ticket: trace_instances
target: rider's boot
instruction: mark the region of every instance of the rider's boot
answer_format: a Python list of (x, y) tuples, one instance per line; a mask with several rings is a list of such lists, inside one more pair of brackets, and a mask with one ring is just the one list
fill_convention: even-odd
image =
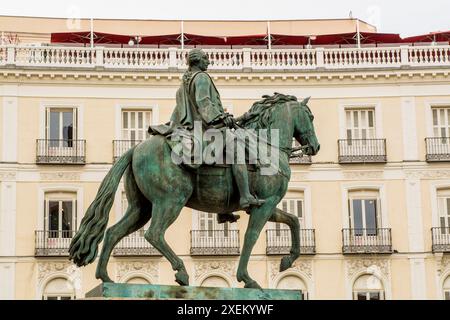
[(262, 199), (258, 199), (250, 193), (249, 187), (248, 176), (247, 166), (244, 164), (233, 164), (232, 167), (233, 174), (236, 180), (237, 185), (240, 193), (240, 208), (243, 209), (247, 208), (250, 206), (261, 206), (266, 201)]

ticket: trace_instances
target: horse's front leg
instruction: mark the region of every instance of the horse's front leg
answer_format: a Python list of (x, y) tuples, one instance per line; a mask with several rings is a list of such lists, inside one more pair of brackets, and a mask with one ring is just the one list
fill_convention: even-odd
[(237, 273), (237, 279), (239, 282), (244, 281), (245, 285), (245, 288), (261, 288), (258, 283), (249, 276), (248, 271), (248, 264), (251, 253), (263, 227), (272, 215), (274, 209), (280, 198), (277, 196), (273, 196), (266, 199), (266, 202), (261, 207), (252, 209), (250, 213), (250, 217), (244, 240), (244, 244), (240, 258)]
[(277, 208), (274, 208), (272, 216), (268, 220), (272, 222), (283, 223), (289, 226), (290, 228), (292, 242), (292, 246), (290, 251), (290, 255), (283, 257), (280, 264), (280, 272), (284, 271), (291, 267), (294, 262), (300, 255), (300, 227), (298, 219), (296, 216), (283, 211)]

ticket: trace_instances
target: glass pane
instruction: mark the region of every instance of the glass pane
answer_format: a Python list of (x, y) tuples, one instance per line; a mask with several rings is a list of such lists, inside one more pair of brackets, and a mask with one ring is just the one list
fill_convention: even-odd
[(60, 139), (59, 133), (60, 125), (60, 113), (55, 111), (51, 111), (50, 114), (49, 132), (50, 136), (49, 139)]
[(441, 128), (440, 137), (446, 137), (446, 129), (445, 128)]
[(433, 109), (433, 125), (436, 126), (438, 125), (438, 120), (437, 109)]
[(136, 128), (135, 117), (135, 112), (130, 112), (130, 128)]
[(136, 140), (136, 135), (135, 131), (130, 131), (130, 140)]
[(143, 126), (143, 114), (142, 112), (138, 112), (138, 128), (141, 128), (142, 130)]
[(439, 114), (439, 123), (440, 121), (439, 125), (441, 125), (441, 126), (445, 124), (445, 110), (443, 109), (438, 110), (440, 111)]
[(73, 112), (71, 111), (66, 111), (62, 113), (63, 119), (63, 139), (73, 139)]
[(284, 200), (282, 202), (282, 209), (284, 212), (288, 212), (287, 209), (287, 202), (288, 201)]
[(353, 113), (354, 127), (357, 128), (359, 127), (358, 122), (358, 111), (354, 111)]
[(151, 121), (151, 112), (147, 111), (149, 112), (145, 112), (145, 125), (146, 127), (150, 125)]
[(72, 201), (63, 201), (62, 204), (62, 237), (66, 238), (70, 238), (72, 236), (71, 233), (72, 229), (73, 209)]
[(373, 300), (380, 300), (380, 293), (378, 292), (370, 292), (369, 294), (370, 298), (368, 299)]
[(352, 112), (348, 111), (346, 113), (346, 122), (347, 128), (351, 128), (352, 126), (351, 117), (351, 113)]
[(352, 139), (352, 131), (351, 130), (347, 130), (347, 139), (350, 140)]
[(362, 112), (361, 110), (361, 126), (362, 128), (366, 128), (367, 126), (367, 121), (366, 123), (367, 117), (367, 111), (363, 110)]
[(122, 122), (123, 129), (127, 129), (129, 128), (128, 123), (128, 112), (124, 112), (123, 111), (122, 116), (123, 124)]
[(367, 294), (363, 292), (358, 292), (357, 295), (357, 300), (367, 300)]
[(362, 235), (363, 222), (362, 219), (362, 200), (353, 200), (353, 226), (356, 237)]
[(444, 217), (440, 217), (440, 223), (441, 233), (443, 234), (447, 233), (445, 231), (446, 224), (445, 226), (446, 222), (446, 219)]
[(369, 127), (372, 127), (370, 128), (374, 127), (373, 115), (373, 111), (368, 111), (368, 117)]
[(445, 300), (450, 300), (450, 291), (446, 291), (445, 294)]
[(295, 202), (297, 201), (293, 200), (289, 200), (289, 213), (294, 215), (296, 214), (295, 209)]
[(367, 232), (368, 235), (376, 235), (377, 222), (376, 215), (376, 201), (374, 200), (365, 200), (365, 212), (366, 226), (364, 226), (368, 229)]
[(52, 231), (56, 231), (54, 232), (50, 232), (50, 237), (58, 237), (59, 223), (59, 202), (57, 201), (49, 201), (49, 205), (48, 220), (49, 224), (48, 226), (48, 230)]
[(303, 206), (302, 208), (303, 201), (299, 200), (298, 202), (297, 200), (297, 216), (300, 218), (304, 217), (303, 216)]
[(361, 132), (362, 133), (361, 138), (365, 140), (366, 138), (367, 140), (367, 133), (366, 129), (362, 129)]

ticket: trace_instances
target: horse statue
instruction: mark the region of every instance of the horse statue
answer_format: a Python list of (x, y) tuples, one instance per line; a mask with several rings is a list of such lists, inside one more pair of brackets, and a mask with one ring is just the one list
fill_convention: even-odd
[[(183, 262), (165, 241), (165, 233), (168, 228), (178, 217), (183, 207), (220, 214), (233, 212), (239, 209), (239, 195), (229, 167), (202, 166), (196, 170), (190, 170), (182, 165), (175, 164), (171, 158), (171, 149), (164, 136), (154, 135), (126, 152), (112, 167), (99, 186), (98, 193), (83, 217), (79, 231), (73, 238), (69, 249), (70, 259), (79, 267), (92, 263), (96, 259), (99, 242), (104, 241), (96, 271), (96, 278), (106, 282), (113, 282), (107, 274), (107, 264), (114, 246), (124, 237), (140, 229), (151, 219), (150, 227), (145, 233), (145, 237), (170, 263), (175, 273), (175, 281), (181, 285), (189, 285), (189, 277)], [(259, 129), (266, 129), (269, 133), (276, 129), (279, 135), (279, 169), (274, 175), (262, 175), (259, 169), (249, 171), (249, 180), (253, 192), (258, 198), (267, 200), (260, 206), (248, 208), (249, 220), (237, 272), (237, 280), (245, 283), (245, 288), (261, 288), (257, 282), (251, 278), (248, 272), (248, 263), (253, 248), (265, 224), (269, 221), (287, 224), (290, 228), (292, 243), (290, 254), (281, 259), (280, 272), (290, 268), (300, 254), (299, 223), (297, 217), (278, 209), (277, 205), (287, 192), (290, 175), (289, 159), (293, 151), (292, 144), (294, 138), (300, 143), (303, 154), (314, 155), (319, 151), (320, 147), (313, 125), (313, 114), (307, 105), (309, 97), (301, 102), (291, 95), (289, 99), (271, 99), (266, 96), (265, 103), (255, 103), (249, 111), (250, 117), (241, 117), (238, 123), (242, 128)], [(124, 174), (126, 196), (129, 204), (125, 214), (120, 221), (105, 231), (116, 191)], [(207, 174), (212, 170), (216, 170), (216, 174)]]

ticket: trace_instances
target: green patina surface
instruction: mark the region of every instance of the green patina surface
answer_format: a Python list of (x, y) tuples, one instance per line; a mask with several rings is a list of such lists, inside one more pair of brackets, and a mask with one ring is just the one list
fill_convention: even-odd
[(302, 296), (300, 290), (260, 289), (233, 288), (198, 287), (190, 286), (150, 285), (152, 284), (131, 284), (103, 283), (87, 293), (85, 298), (108, 298), (151, 299), (178, 299), (201, 300), (215, 299), (220, 300), (301, 300)]

